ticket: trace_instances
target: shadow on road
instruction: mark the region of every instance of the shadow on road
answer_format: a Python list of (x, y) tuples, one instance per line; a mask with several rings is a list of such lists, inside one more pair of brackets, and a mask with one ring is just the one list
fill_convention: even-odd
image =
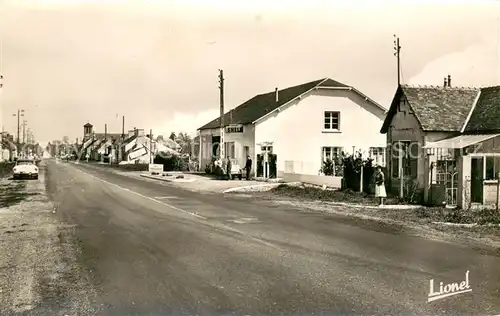
[(5, 184), (0, 184), (0, 207), (4, 208), (5, 207), (9, 207), (13, 205), (17, 204), (26, 199), (28, 196), (39, 195), (39, 193), (30, 193), (25, 191), (26, 185), (26, 181), (18, 181), (14, 182), (10, 182)]

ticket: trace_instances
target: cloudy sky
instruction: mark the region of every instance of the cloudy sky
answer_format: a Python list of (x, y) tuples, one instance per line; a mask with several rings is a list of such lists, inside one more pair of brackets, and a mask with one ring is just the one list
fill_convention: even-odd
[(407, 84), (442, 85), (444, 75), (452, 74), (452, 85), (483, 86), (500, 84), (500, 2), (486, 1), (417, 1), (410, 2), (396, 1), (277, 1), (167, 1), (46, 1), (0, 0), (0, 34), (3, 40), (1, 71), (4, 76), (4, 87), (0, 99), (4, 129), (16, 131), (16, 119), (12, 115), (19, 107), (27, 112), (25, 117), (38, 140), (61, 139), (65, 134), (72, 139), (81, 138), (84, 124), (90, 121), (98, 132), (104, 132), (104, 125), (108, 124), (108, 132), (121, 132), (121, 116), (126, 116), (126, 130), (136, 127), (167, 135), (172, 131), (196, 132), (196, 128), (217, 116), (219, 110), (218, 69), (224, 69), (225, 78), (225, 102), (228, 108), (234, 107), (257, 94), (326, 77), (350, 84), (387, 107), (395, 91), (397, 82), (396, 60), (393, 54), (393, 35), (398, 34), (401, 42), (402, 81)]

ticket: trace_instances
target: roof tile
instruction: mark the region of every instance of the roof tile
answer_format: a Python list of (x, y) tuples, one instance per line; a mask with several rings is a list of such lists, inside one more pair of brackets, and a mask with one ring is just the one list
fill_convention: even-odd
[(424, 131), (460, 131), (463, 126), (472, 107), (475, 99), (480, 89), (475, 88), (426, 86), (420, 87), (402, 85), (402, 89), (411, 107), (420, 123)]
[(500, 131), (500, 86), (482, 88), (480, 96), (472, 114), (466, 127), (464, 132), (493, 131)]

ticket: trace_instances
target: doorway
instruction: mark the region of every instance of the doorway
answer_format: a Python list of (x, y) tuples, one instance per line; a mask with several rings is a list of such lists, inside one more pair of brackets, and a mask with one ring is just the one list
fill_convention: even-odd
[(483, 161), (483, 157), (476, 157), (471, 159), (471, 203), (483, 203), (483, 166), (484, 168)]

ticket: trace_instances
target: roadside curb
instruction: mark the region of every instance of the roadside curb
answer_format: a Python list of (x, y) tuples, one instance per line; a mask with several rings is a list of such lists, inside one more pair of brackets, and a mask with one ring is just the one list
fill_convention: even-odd
[(423, 207), (419, 205), (396, 205), (398, 204), (392, 205), (386, 205), (380, 206), (363, 204), (359, 204), (343, 202), (329, 202), (326, 204), (336, 206), (346, 206), (358, 208), (377, 209), (382, 209), (389, 210), (387, 209), (398, 210), (405, 210), (418, 209)]
[(490, 224), (492, 223), (487, 224), (483, 224), (473, 223), (465, 224), (461, 223), (443, 222), (432, 222), (432, 224), (444, 226), (449, 226), (466, 228), (479, 227), (500, 227), (500, 224)]
[[(238, 187), (226, 189), (221, 193), (228, 193), (247, 192), (258, 192), (267, 191), (279, 186), (283, 184), (284, 183), (280, 183), (274, 182), (276, 183), (268, 183), (252, 185)], [(289, 184), (293, 184), (291, 183), (286, 183)]]
[(146, 174), (140, 174), (140, 176), (146, 178), (160, 181), (169, 182), (194, 182), (197, 180), (195, 179), (170, 179), (166, 177), (162, 178), (159, 177)]

